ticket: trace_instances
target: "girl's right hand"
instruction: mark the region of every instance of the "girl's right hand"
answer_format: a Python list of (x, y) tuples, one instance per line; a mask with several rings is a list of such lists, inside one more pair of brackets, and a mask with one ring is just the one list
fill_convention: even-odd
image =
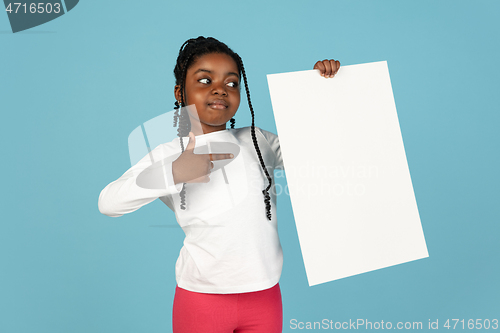
[(175, 184), (184, 183), (208, 183), (210, 180), (210, 173), (214, 166), (212, 161), (217, 160), (230, 159), (234, 158), (233, 154), (194, 154), (195, 142), (195, 136), (191, 131), (189, 134), (189, 141), (185, 150), (172, 164), (172, 170), (174, 182)]

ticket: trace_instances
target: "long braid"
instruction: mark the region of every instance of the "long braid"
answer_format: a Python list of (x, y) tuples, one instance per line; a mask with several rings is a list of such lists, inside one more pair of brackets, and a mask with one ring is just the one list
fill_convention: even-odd
[(175, 101), (174, 105), (174, 110), (175, 110), (173, 122), (173, 127), (177, 127), (177, 123), (179, 119), (179, 110), (180, 106), (178, 102), (179, 101)]
[[(176, 84), (180, 86), (180, 101), (176, 102), (176, 109), (174, 117), (174, 128), (179, 123), (177, 131), (180, 138), (181, 151), (184, 152), (183, 137), (188, 136), (191, 126), (189, 116), (186, 109), (185, 82), (187, 70), (190, 66), (197, 58), (206, 54), (215, 53), (220, 53), (229, 55), (234, 59), (244, 79), (245, 87), (248, 103), (252, 116), (251, 137), (261, 165), (270, 184), (262, 191), (266, 208), (266, 216), (270, 221), (272, 217), (271, 212), (271, 207), (269, 191), (272, 185), (272, 180), (266, 167), (261, 153), (255, 133), (255, 119), (254, 112), (250, 97), (246, 74), (243, 65), (242, 59), (225, 44), (211, 37), (206, 38), (201, 36), (195, 39), (189, 39), (181, 46), (174, 71), (176, 80)], [(180, 193), (181, 201), (181, 209), (185, 210), (185, 182)], [(235, 120), (233, 117), (230, 121), (232, 130), (234, 128)], [(178, 112), (179, 107), (181, 112)]]
[[(175, 104), (174, 109), (175, 109), (174, 118), (174, 122), (173, 126), (176, 127), (178, 122), (179, 123), (179, 127), (177, 131), (178, 132), (178, 136), (181, 136), (181, 130), (179, 130), (185, 126), (180, 125), (185, 123), (184, 117), (180, 116), (179, 115), (179, 109), (181, 106), (177, 100), (174, 104)], [(181, 201), (181, 209), (185, 209), (185, 185), (183, 182), (183, 186), (182, 189), (180, 193)], [(182, 151), (183, 153), (184, 149), (183, 143), (182, 140), (182, 136), (180, 139), (180, 143)], [(181, 113), (182, 115), (183, 111), (181, 108)]]
[[(186, 59), (182, 67), (181, 79), (180, 86), (181, 86), (180, 93), (181, 97), (180, 104), (181, 111), (179, 123), (179, 126), (177, 130), (180, 141), (181, 151), (184, 152), (185, 150), (183, 141), (183, 137), (188, 136), (191, 129), (191, 125), (187, 111), (185, 107), (186, 106), (184, 93), (185, 87), (185, 81), (187, 69), (187, 64), (192, 56), (190, 54)], [(183, 183), (182, 189), (180, 193), (179, 193), (181, 201), (180, 206), (181, 210), (186, 210), (186, 183)], [(182, 46), (186, 45), (187, 42)]]
[(185, 91), (185, 80), (187, 69), (187, 65), (192, 55), (191, 53), (186, 59), (182, 67), (181, 78), (180, 87), (181, 85), (180, 93), (181, 97), (180, 104), (181, 110), (179, 126), (178, 131), (178, 135), (180, 138), (180, 144), (183, 153), (184, 151), (183, 137), (188, 136), (191, 129), (191, 125), (189, 120), (189, 116), (185, 107), (186, 105), (184, 93)]
[(269, 221), (272, 217), (271, 211), (271, 207), (269, 191), (272, 185), (272, 180), (266, 167), (261, 153), (255, 133), (255, 119), (254, 112), (250, 97), (250, 92), (248, 86), (247, 78), (242, 59), (238, 56), (242, 74), (244, 81), (247, 98), (248, 103), (251, 113), (252, 119), (251, 132), (252, 138), (254, 145), (256, 151), (261, 165), (265, 173), (269, 183), (265, 190), (262, 190), (265, 199), (264, 199), (266, 207), (266, 215)]

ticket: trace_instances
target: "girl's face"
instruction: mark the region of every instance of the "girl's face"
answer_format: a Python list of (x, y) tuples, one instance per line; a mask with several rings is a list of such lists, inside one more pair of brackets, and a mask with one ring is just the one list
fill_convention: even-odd
[[(196, 108), (196, 112), (189, 108), (187, 109), (191, 122), (191, 130), (195, 135), (199, 135), (209, 133), (226, 129), (226, 123), (235, 115), (240, 103), (240, 93), (239, 84), (240, 80), (238, 67), (232, 57), (226, 54), (214, 53), (210, 53), (199, 57), (187, 70), (185, 82), (185, 104), (189, 106), (194, 104)], [(176, 99), (180, 102), (180, 86), (176, 84), (174, 92)]]

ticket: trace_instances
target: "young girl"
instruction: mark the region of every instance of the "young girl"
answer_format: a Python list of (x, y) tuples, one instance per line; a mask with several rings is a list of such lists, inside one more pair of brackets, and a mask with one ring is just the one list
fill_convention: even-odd
[[(254, 126), (254, 114), (242, 59), (223, 43), (213, 38), (198, 37), (187, 41), (181, 47), (174, 71), (176, 82), (174, 91), (176, 100), (174, 125), (178, 125), (178, 139), (159, 146), (102, 191), (99, 197), (99, 208), (102, 214), (115, 217), (134, 211), (158, 198), (173, 210), (186, 235), (176, 266), (176, 288), (173, 307), (173, 333), (195, 333), (253, 332), (272, 333), (282, 331), (282, 300), (278, 282), (281, 274), (283, 257), (278, 235), (276, 213), (276, 194), (272, 190), (274, 169), (283, 167), (278, 136)], [(234, 128), (234, 116), (240, 104), (240, 80), (243, 79), (252, 119), (251, 127)], [(333, 77), (341, 65), (335, 59), (316, 62), (315, 67), (323, 77)], [(231, 121), (231, 129), (226, 129), (227, 121)]]

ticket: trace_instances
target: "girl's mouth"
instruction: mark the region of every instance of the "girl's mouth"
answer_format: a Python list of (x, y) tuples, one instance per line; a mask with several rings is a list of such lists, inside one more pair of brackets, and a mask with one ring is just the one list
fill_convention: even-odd
[(228, 107), (227, 102), (226, 102), (223, 100), (217, 100), (213, 101), (208, 103), (208, 104), (211, 108), (220, 110), (225, 109)]

